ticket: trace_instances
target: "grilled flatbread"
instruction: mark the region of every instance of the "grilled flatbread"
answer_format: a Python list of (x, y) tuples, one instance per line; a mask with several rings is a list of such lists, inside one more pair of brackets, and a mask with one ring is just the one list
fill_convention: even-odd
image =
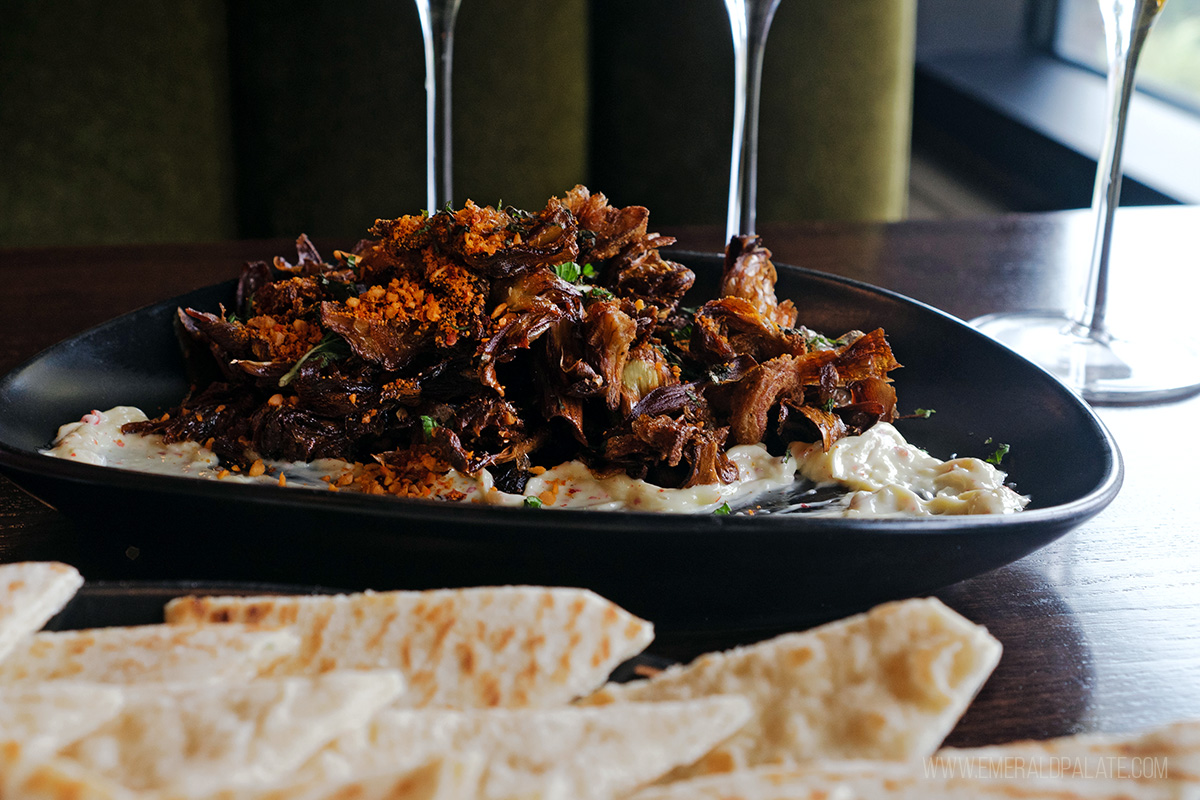
[(125, 703), (118, 716), (61, 752), (104, 778), (136, 791), (162, 791), (196, 797), (224, 788), (267, 786), (289, 775), (318, 749), (344, 732), (364, 725), (372, 715), (395, 699), (402, 692), (402, 679), (396, 671), (340, 671), (313, 678), (262, 679), (238, 684), (165, 684), (124, 687)]
[(452, 708), (543, 707), (563, 704), (600, 686), (616, 665), (643, 650), (653, 637), (653, 626), (588, 590), (564, 588), (500, 587), (452, 590), (373, 592), (340, 596), (178, 598), (167, 605), (166, 618), (170, 623), (235, 622), (293, 626), (302, 639), (298, 656), (280, 662), (271, 675), (315, 675), (332, 669), (397, 668), (404, 672), (409, 688), (401, 702), (407, 706)]
[[(477, 795), (482, 767), (481, 758), (468, 756), (451, 759), (437, 759), (413, 769), (389, 771), (335, 783), (300, 783), (289, 781), (276, 787), (231, 789), (197, 795), (170, 793), (137, 793), (68, 758), (29, 759), (15, 743), (7, 746), (0, 745), (0, 798), (19, 800), (467, 800)], [(543, 794), (524, 794), (521, 800), (569, 800), (554, 791)]]
[[(465, 754), (460, 757), (434, 759), (415, 768), (391, 769), (338, 782), (293, 782), (271, 789), (224, 791), (208, 796), (204, 800), (472, 800), (477, 797), (483, 763), (481, 758), (471, 754)], [(546, 794), (522, 794), (521, 800), (570, 800), (552, 791)]]
[(255, 677), (283, 658), (294, 655), (299, 645), (299, 637), (290, 630), (253, 628), (241, 625), (215, 626), (177, 626), (164, 624), (71, 631), (37, 633), (23, 639), (0, 665), (0, 684), (66, 679), (120, 684), (247, 679)]
[(746, 727), (691, 768), (676, 773), (675, 778), (773, 763), (802, 763), (818, 759), (912, 760), (931, 755), (955, 724), (999, 660), (1002, 645), (989, 634), (932, 598), (884, 604), (861, 614), (802, 633), (788, 634), (748, 647), (702, 656), (688, 665), (672, 667), (645, 681), (620, 685), (610, 684), (583, 703), (685, 699), (716, 694), (743, 694), (755, 704), (756, 716)]
[(0, 565), (0, 660), (4, 659), (22, 638), (39, 630), (73, 597), (83, 582), (83, 578), (73, 566), (55, 562), (21, 562)]
[(122, 692), (116, 687), (62, 681), (52, 684), (0, 687), (0, 745), (7, 743), (19, 744), (22, 757), (37, 759), (53, 753), (91, 732), (115, 717), (123, 705)]
[(1042, 778), (1014, 771), (994, 778), (928, 774), (923, 764), (888, 762), (843, 762), (806, 768), (764, 767), (696, 778), (644, 789), (630, 796), (627, 800), (1174, 800), (1195, 799), (1184, 787), (1169, 783), (1147, 784), (1117, 779), (1074, 780), (1061, 778)]
[(0, 744), (0, 798), (19, 800), (140, 800), (134, 793), (98, 775), (74, 761), (62, 758), (33, 758), (16, 742)]
[(341, 780), (354, 775), (418, 765), (431, 759), (466, 753), (482, 755), (485, 762), (478, 798), (488, 800), (538, 794), (552, 786), (574, 800), (588, 800), (618, 797), (661, 776), (679, 765), (692, 763), (744, 725), (751, 715), (750, 703), (741, 697), (715, 697), (684, 702), (630, 703), (599, 707), (565, 707), (550, 709), (498, 709), (467, 711), (420, 709), (385, 709), (364, 729), (347, 733), (319, 752), (300, 774), (317, 781)]

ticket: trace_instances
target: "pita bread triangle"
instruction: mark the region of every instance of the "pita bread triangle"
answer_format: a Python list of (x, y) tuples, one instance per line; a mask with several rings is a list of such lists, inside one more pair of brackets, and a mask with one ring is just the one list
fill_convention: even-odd
[(931, 755), (952, 728), (1000, 659), (1001, 645), (994, 638), (935, 599), (920, 599), (885, 604), (863, 613), (804, 632), (787, 634), (755, 645), (704, 655), (685, 666), (674, 666), (645, 681), (609, 685), (582, 703), (684, 699), (717, 694), (742, 694), (755, 705), (756, 716), (741, 731), (692, 767), (675, 773), (675, 778), (773, 763), (802, 763), (817, 759), (856, 759), (911, 760)]
[(117, 716), (60, 753), (106, 779), (136, 791), (162, 791), (190, 796), (204, 795), (223, 788), (265, 786), (281, 780), (327, 742), (348, 730), (364, 725), (373, 714), (399, 696), (404, 684), (396, 671), (340, 671), (313, 678), (298, 677), (223, 684), (164, 684), (123, 687), (125, 702)]
[(293, 626), (302, 639), (298, 656), (282, 661), (270, 674), (316, 675), (331, 669), (396, 668), (403, 672), (409, 688), (401, 703), (415, 707), (472, 708), (503, 707), (543, 707), (561, 705), (600, 686), (617, 664), (642, 651), (653, 637), (653, 626), (587, 589), (518, 587), (399, 591), (330, 596), (178, 598), (167, 605), (166, 618), (170, 623), (238, 622)]
[(16, 743), (0, 744), (0, 798), (19, 800), (140, 800), (134, 793), (99, 776), (75, 762), (61, 758), (32, 758)]
[[(460, 757), (434, 759), (415, 768), (393, 769), (336, 782), (291, 782), (271, 789), (226, 790), (208, 796), (203, 800), (466, 800), (477, 797), (483, 761), (475, 754), (465, 754)], [(561, 800), (558, 794), (538, 795), (522, 795), (521, 800)], [(167, 796), (157, 800), (174, 800)]]
[(160, 624), (71, 631), (37, 633), (23, 639), (0, 665), (0, 684), (65, 679), (124, 684), (254, 678), (279, 660), (296, 652), (300, 641), (294, 632), (284, 629), (265, 629), (240, 625), (191, 627)]
[(316, 755), (300, 774), (315, 781), (334, 781), (387, 768), (406, 768), (436, 758), (466, 753), (481, 754), (485, 761), (478, 798), (489, 800), (535, 794), (555, 787), (574, 800), (599, 800), (621, 796), (663, 775), (678, 765), (692, 763), (740, 728), (751, 716), (751, 705), (741, 697), (713, 697), (692, 701), (653, 703), (631, 703), (597, 707), (570, 706), (551, 709), (497, 709), (466, 711), (390, 708), (379, 712), (366, 728), (344, 734)]
[[(33, 759), (25, 757), (18, 745), (0, 745), (0, 797), (15, 800), (463, 800), (477, 796), (483, 760), (468, 755), (452, 759), (437, 759), (413, 769), (361, 776), (339, 783), (289, 783), (271, 788), (228, 789), (202, 795), (134, 792), (67, 758)], [(522, 795), (523, 800), (561, 800), (556, 792), (543, 795)]]
[(123, 704), (122, 692), (116, 687), (62, 681), (53, 683), (22, 686), (0, 687), (0, 743), (9, 742), (19, 744), (23, 758), (39, 758), (57, 751), (89, 733), (115, 717)]
[(1196, 799), (1183, 787), (1170, 782), (1151, 784), (1115, 779), (1092, 779), (1080, 780), (1035, 777), (1015, 769), (1004, 775), (990, 777), (939, 774), (918, 763), (880, 762), (832, 762), (808, 767), (762, 767), (721, 774), (708, 775), (644, 789), (629, 796), (627, 800), (1175, 800)]
[(83, 578), (73, 566), (55, 562), (18, 562), (9, 564), (0, 564), (0, 660), (4, 659), (22, 638), (39, 630), (73, 597), (83, 583)]

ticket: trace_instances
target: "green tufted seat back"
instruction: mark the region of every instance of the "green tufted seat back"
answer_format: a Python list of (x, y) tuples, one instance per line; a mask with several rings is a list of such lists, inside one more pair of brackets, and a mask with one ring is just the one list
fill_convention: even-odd
[[(366, 0), (348, 3), (113, 0), (5, 0), (0, 10), (0, 245), (206, 240), (272, 236), (359, 237), (376, 217), (410, 213), (424, 206), (424, 77), (416, 7), (406, 0)], [(732, 116), (732, 49), (724, 6), (716, 0), (527, 0), (463, 0), (455, 40), (455, 199), (539, 207), (547, 197), (582, 181), (621, 204), (647, 204), (654, 224), (724, 223)], [(784, 0), (767, 46), (762, 112), (759, 220), (890, 219), (903, 215), (907, 173), (915, 0), (854, 0), (838, 3)]]

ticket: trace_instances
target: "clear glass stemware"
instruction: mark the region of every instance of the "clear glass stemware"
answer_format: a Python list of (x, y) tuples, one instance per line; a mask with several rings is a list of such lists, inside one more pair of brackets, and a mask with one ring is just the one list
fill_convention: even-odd
[(726, 243), (737, 234), (755, 234), (756, 210), (758, 128), (762, 67), (766, 40), (772, 20), (780, 0), (724, 0), (730, 20), (734, 50), (735, 80), (735, 101), (729, 199), (727, 217)]
[(444, 203), (452, 202), (451, 91), (451, 76), (454, 26), (461, 0), (416, 0), (424, 44), (426, 103), (426, 173), (427, 210), (432, 214)]
[(1111, 331), (1107, 323), (1110, 296), (1109, 273), (1112, 250), (1114, 216), (1119, 203), (1123, 141), (1137, 62), (1143, 45), (1166, 0), (1099, 0), (1104, 25), (1108, 60), (1106, 132), (1098, 164), (1092, 204), (1096, 224), (1087, 283), (1078, 306), (1069, 313), (1021, 312), (990, 314), (972, 321), (975, 326), (1051, 371), (1091, 402), (1119, 404), (1166, 401), (1200, 391), (1200, 351), (1182, 328), (1172, 332), (1161, 320), (1154, 330), (1146, 331), (1144, 340)]

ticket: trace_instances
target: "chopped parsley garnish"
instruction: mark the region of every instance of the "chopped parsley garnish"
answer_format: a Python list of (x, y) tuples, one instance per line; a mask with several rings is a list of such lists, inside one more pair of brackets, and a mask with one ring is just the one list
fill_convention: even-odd
[(723, 503), (723, 504), (712, 512), (715, 515), (720, 515), (722, 516), (731, 514), (732, 510), (727, 501)]
[(803, 336), (808, 347), (815, 349), (836, 349), (838, 345), (837, 341), (809, 329), (801, 327), (799, 328), (786, 329), (786, 332)]
[(593, 267), (589, 262), (581, 266), (574, 262), (569, 261), (554, 267), (555, 271), (559, 278), (571, 283), (578, 283), (582, 277), (586, 277), (590, 278), (595, 276), (595, 271)]
[[(1000, 444), (996, 451), (985, 459), (986, 462), (999, 466), (1003, 458), (1008, 454), (1010, 447), (1008, 444)], [(988, 441), (990, 444), (991, 440), (989, 437)]]
[(821, 406), (822, 410), (832, 413), (836, 407), (835, 399), (831, 397), (824, 402)]
[(557, 275), (560, 279), (573, 283), (580, 277), (580, 272), (578, 264), (569, 261), (555, 266), (554, 268)]
[(278, 380), (279, 387), (285, 387), (292, 382), (299, 373), (301, 366), (311, 358), (318, 368), (350, 355), (351, 349), (349, 345), (342, 337), (335, 333), (329, 331), (320, 341), (301, 356), (287, 373)]
[(912, 415), (915, 417), (919, 417), (929, 419), (936, 411), (935, 409), (931, 409), (917, 408)]
[(580, 287), (592, 297), (603, 300), (610, 300), (615, 299), (615, 295), (610, 291), (603, 287), (594, 285), (585, 285), (587, 286)]
[(544, 504), (541, 500), (536, 497), (530, 496), (529, 497), (525, 497), (523, 503), (525, 507), (532, 508), (542, 508)]
[(586, 263), (581, 266), (575, 262), (567, 261), (554, 267), (556, 275), (561, 279), (577, 286), (585, 294), (597, 299), (611, 300), (616, 297), (606, 288), (592, 284), (584, 283), (583, 278), (596, 278), (596, 272), (591, 263)]
[(420, 419), (426, 441), (429, 441), (432, 437), (435, 430), (439, 425), (437, 421), (433, 417), (421, 414)]

